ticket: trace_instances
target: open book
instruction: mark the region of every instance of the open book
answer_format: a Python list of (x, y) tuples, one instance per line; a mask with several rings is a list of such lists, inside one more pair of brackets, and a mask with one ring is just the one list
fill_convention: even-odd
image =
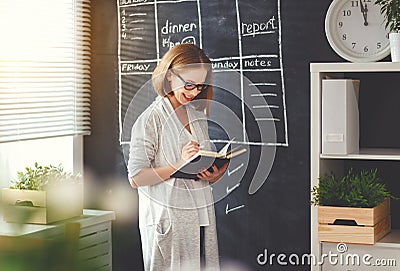
[(231, 159), (247, 151), (248, 150), (244, 148), (238, 149), (238, 147), (228, 151), (230, 145), (233, 139), (225, 145), (221, 150), (217, 152), (204, 150), (201, 150), (184, 163), (182, 166), (172, 173), (170, 177), (190, 179), (198, 179), (197, 174), (203, 170), (201, 169), (207, 168), (212, 173), (212, 165), (215, 164), (219, 168), (221, 167)]

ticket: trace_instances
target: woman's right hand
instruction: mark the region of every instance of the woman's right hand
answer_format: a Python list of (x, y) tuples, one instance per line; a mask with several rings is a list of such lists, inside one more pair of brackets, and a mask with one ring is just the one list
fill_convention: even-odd
[(182, 149), (181, 153), (182, 159), (186, 160), (184, 161), (188, 160), (200, 150), (200, 146), (197, 142), (193, 141), (191, 141), (185, 145)]

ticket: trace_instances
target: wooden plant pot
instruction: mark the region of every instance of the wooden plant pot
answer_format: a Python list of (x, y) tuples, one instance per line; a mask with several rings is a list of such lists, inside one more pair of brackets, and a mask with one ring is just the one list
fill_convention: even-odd
[[(390, 200), (388, 197), (383, 203), (373, 208), (336, 207), (330, 206), (318, 206), (318, 237), (319, 241), (334, 242), (365, 244), (373, 244), (390, 232), (391, 227), (390, 206)], [(355, 222), (354, 225), (338, 225), (338, 221)]]
[(45, 191), (23, 190), (3, 188), (2, 191), (2, 200), (4, 205), (3, 219), (7, 222), (42, 224), (49, 224), (58, 221), (82, 215), (83, 211), (83, 184), (72, 184), (70, 185), (65, 185)]

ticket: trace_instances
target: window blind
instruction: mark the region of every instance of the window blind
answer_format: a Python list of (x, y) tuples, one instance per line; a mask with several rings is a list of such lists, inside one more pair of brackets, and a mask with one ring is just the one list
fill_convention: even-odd
[(4, 142), (69, 135), (85, 135), (90, 134), (90, 0), (37, 0), (33, 1), (19, 0), (0, 0), (0, 142)]

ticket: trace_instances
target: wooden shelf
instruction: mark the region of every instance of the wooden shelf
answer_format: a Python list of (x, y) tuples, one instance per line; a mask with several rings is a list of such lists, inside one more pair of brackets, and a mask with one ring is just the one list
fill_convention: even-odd
[(383, 149), (368, 148), (364, 149), (360, 149), (359, 153), (344, 155), (336, 155), (324, 154), (320, 154), (320, 158), (325, 159), (344, 159), (365, 160), (400, 160), (400, 149)]
[[(400, 248), (400, 229), (392, 229), (390, 233), (388, 233), (388, 234), (373, 245), (355, 244), (348, 244), (346, 245), (357, 246), (366, 246), (375, 247), (394, 248)], [(323, 244), (335, 244), (337, 243), (324, 242), (320, 242)]]

